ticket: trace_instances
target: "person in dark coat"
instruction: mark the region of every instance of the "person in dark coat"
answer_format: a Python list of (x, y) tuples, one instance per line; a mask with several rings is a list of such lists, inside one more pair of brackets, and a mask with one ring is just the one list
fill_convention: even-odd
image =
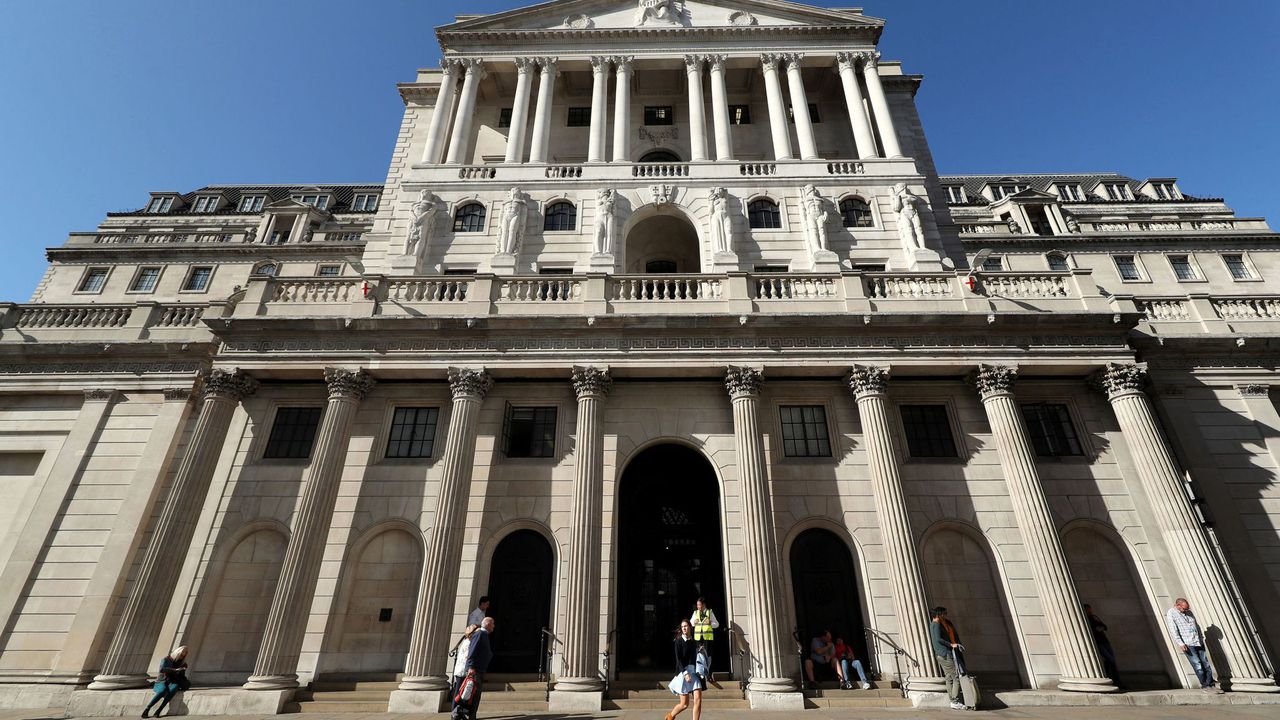
[(466, 672), (475, 676), (476, 686), (469, 712), (470, 720), (475, 720), (482, 696), (484, 677), (493, 658), (493, 652), (490, 639), (495, 627), (495, 623), (493, 617), (484, 617), (480, 628), (473, 633), (469, 645)]
[[(674, 654), (677, 674), (670, 687), (680, 698), (678, 704), (666, 715), (666, 720), (672, 720), (690, 706), (690, 696), (692, 696), (693, 720), (700, 720), (701, 714), (702, 696), (705, 685), (702, 678), (698, 673), (698, 653), (699, 643), (694, 637), (694, 629), (689, 620), (682, 620), (680, 632), (674, 640)], [(677, 680), (680, 687), (677, 691)]]
[(188, 649), (184, 646), (179, 646), (162, 660), (153, 689), (155, 694), (141, 714), (141, 718), (149, 718), (152, 707), (159, 703), (155, 711), (155, 717), (159, 717), (177, 692), (189, 689), (190, 684), (186, 677), (187, 664), (185, 660)]

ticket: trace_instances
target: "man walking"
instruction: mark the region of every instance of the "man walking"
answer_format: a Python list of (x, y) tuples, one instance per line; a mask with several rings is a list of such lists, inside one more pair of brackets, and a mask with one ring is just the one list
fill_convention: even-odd
[(477, 603), (477, 607), (469, 613), (466, 625), (479, 627), (487, 615), (490, 605), (490, 601), (488, 596), (481, 596)]
[[(469, 720), (475, 720), (482, 697), (484, 678), (488, 667), (493, 657), (490, 636), (494, 630), (494, 620), (490, 617), (486, 617), (481, 621), (480, 628), (473, 633), (469, 643), (463, 643), (467, 651), (467, 657), (465, 675), (474, 675), (475, 687), (468, 710)], [(454, 716), (458, 716), (458, 709), (455, 703)]]
[(962, 710), (972, 709), (963, 703), (959, 678), (960, 672), (959, 665), (962, 661), (964, 649), (954, 625), (948, 620), (946, 608), (940, 606), (933, 609), (930, 630), (931, 644), (937, 660), (944, 671), (947, 691), (951, 709)]
[(1166, 614), (1166, 625), (1173, 641), (1188, 659), (1199, 680), (1203, 692), (1215, 694), (1224, 693), (1216, 684), (1212, 673), (1212, 669), (1205, 649), (1203, 633), (1185, 598), (1178, 598)]

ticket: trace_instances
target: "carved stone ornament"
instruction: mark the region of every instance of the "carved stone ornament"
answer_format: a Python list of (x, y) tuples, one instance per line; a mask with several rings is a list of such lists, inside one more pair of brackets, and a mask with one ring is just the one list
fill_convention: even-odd
[(653, 204), (660, 207), (671, 203), (676, 189), (673, 185), (666, 184), (660, 185), (653, 185), (649, 188), (652, 198)]
[(175, 387), (173, 388), (163, 388), (162, 393), (166, 401), (189, 401), (193, 393), (193, 388)]
[(680, 24), (682, 14), (676, 0), (638, 0), (638, 7), (634, 23), (637, 27), (647, 25), (675, 25)]
[(730, 14), (728, 18), (730, 25), (741, 27), (748, 27), (758, 25), (758, 20), (752, 13), (745, 11), (735, 11)]
[(567, 17), (563, 23), (566, 27), (574, 29), (589, 29), (595, 26), (592, 19), (586, 15), (582, 14), (575, 14)]
[(482, 369), (464, 368), (448, 368), (448, 378), (452, 394), (454, 398), (470, 397), (476, 399), (482, 399), (493, 385), (492, 377)]
[(574, 366), (572, 373), (572, 382), (576, 396), (580, 399), (587, 396), (593, 396), (602, 397), (608, 395), (612, 386), (612, 378), (607, 368), (603, 368), (591, 366)]
[(328, 386), (330, 399), (362, 400), (371, 391), (376, 381), (363, 369), (354, 370), (342, 368), (326, 368), (324, 372), (326, 382)]
[(213, 369), (203, 379), (203, 394), (205, 398), (218, 397), (238, 402), (251, 395), (258, 389), (258, 382), (240, 370), (230, 371), (218, 369)]
[(1018, 371), (1016, 367), (1006, 365), (986, 364), (980, 364), (970, 377), (970, 381), (978, 391), (981, 398), (985, 400), (994, 395), (1012, 392), (1013, 386), (1017, 378)]
[(746, 367), (729, 367), (725, 379), (725, 384), (730, 396), (734, 400), (745, 397), (755, 397), (759, 395), (760, 388), (762, 381), (762, 373), (758, 370)]
[(1147, 377), (1145, 364), (1117, 363), (1111, 363), (1096, 373), (1092, 379), (1093, 385), (1106, 394), (1109, 399), (1115, 399), (1118, 395), (1142, 392), (1146, 383)]
[(84, 396), (86, 401), (110, 401), (116, 394), (117, 390), (109, 388), (92, 388), (84, 390)]
[(888, 367), (871, 365), (855, 365), (847, 381), (850, 389), (857, 399), (865, 396), (884, 394), (891, 371)]
[(1265, 384), (1245, 384), (1237, 387), (1239, 392), (1242, 397), (1268, 397), (1270, 390), (1270, 386)]

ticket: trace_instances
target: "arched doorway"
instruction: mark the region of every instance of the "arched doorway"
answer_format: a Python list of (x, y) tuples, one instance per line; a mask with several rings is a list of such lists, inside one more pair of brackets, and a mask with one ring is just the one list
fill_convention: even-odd
[(632, 224), (625, 236), (625, 267), (628, 274), (674, 273), (689, 274), (701, 272), (700, 251), (700, 241), (697, 231), (691, 222), (677, 211), (663, 209), (652, 213)]
[(640, 158), (638, 162), (645, 163), (677, 163), (682, 161), (676, 154), (668, 150), (655, 150), (647, 153)]
[(494, 616), (497, 627), (492, 639), (494, 655), (489, 671), (499, 673), (536, 673), (540, 667), (541, 630), (550, 626), (554, 573), (554, 556), (551, 546), (541, 533), (531, 530), (518, 530), (505, 537), (494, 551), (489, 578), (490, 613)]
[(811, 640), (825, 630), (832, 632), (834, 637), (841, 637), (852, 646), (865, 665), (869, 656), (866, 651), (864, 625), (860, 596), (857, 590), (857, 576), (850, 552), (844, 542), (832, 532), (816, 528), (802, 532), (792, 544), (790, 554), (791, 574), (799, 635), (806, 648)]
[(381, 677), (403, 671), (409, 649), (422, 562), (421, 542), (406, 530), (393, 528), (380, 530), (359, 548), (343, 571), (349, 575), (344, 611), (336, 624), (337, 638), (329, 654), (327, 672), (358, 673)]
[(681, 445), (663, 444), (644, 450), (629, 463), (622, 476), (618, 500), (617, 667), (623, 671), (647, 671), (670, 674), (673, 662), (672, 641), (681, 620), (691, 616), (698, 596), (704, 597), (722, 625), (712, 650), (714, 670), (729, 668), (726, 633), (729, 623), (724, 582), (719, 489), (714, 469), (701, 453)]

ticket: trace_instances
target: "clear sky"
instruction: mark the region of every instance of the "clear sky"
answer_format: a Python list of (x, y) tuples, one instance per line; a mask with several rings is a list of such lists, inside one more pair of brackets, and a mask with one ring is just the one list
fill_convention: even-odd
[[(64, 243), (68, 232), (94, 229), (108, 211), (141, 208), (151, 190), (189, 191), (208, 183), (382, 182), (403, 108), (394, 86), (440, 58), (432, 27), (448, 22), (454, 12), (485, 13), (531, 4), (533, 0), (221, 0), (203, 3), (157, 0), (0, 0), (0, 192), (11, 214), (3, 226), (0, 300), (26, 301), (44, 270), (43, 248)], [(1275, 175), (1280, 159), (1279, 0), (971, 0), (827, 0), (819, 6), (865, 6), (866, 14), (889, 20), (881, 45), (884, 55), (927, 77), (917, 99), (939, 171), (946, 173), (1114, 171), (1137, 177), (1176, 176), (1187, 193), (1223, 197), (1242, 216), (1268, 216), (1274, 227), (1280, 219)]]

